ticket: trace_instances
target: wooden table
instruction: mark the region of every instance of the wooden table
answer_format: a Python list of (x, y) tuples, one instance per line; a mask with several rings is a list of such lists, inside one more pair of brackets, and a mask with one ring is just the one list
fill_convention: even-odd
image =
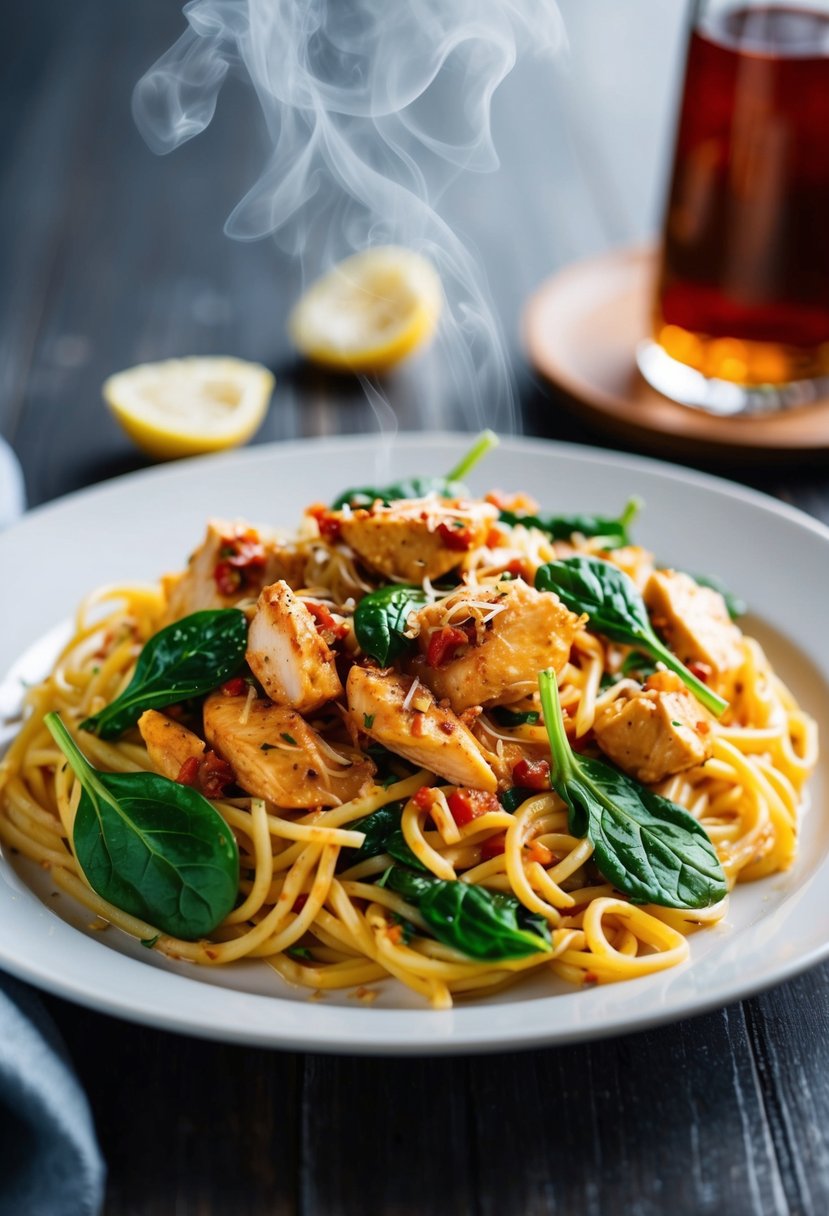
[[(829, 1206), (829, 967), (821, 967), (760, 997), (694, 1020), (627, 1038), (527, 1054), (448, 1060), (381, 1060), (293, 1055), (211, 1044), (133, 1026), (48, 998), (90, 1098), (110, 1173), (106, 1213), (342, 1216), (465, 1213), (487, 1216), (624, 1216), (825, 1213)], [(297, 290), (296, 271), (267, 244), (239, 245), (222, 236), (222, 221), (257, 170), (261, 153), (249, 99), (240, 87), (229, 85), (212, 130), (164, 161), (151, 156), (130, 124), (131, 84), (180, 31), (180, 17), (166, 0), (31, 1), (8, 12), (0, 75), (5, 115), (0, 193), (0, 424), (23, 461), (32, 505), (143, 464), (98, 403), (104, 375), (142, 360), (186, 353), (224, 352), (267, 361), (279, 375), (277, 398), (257, 441), (377, 429), (361, 392), (295, 365), (284, 335), (284, 318)], [(572, 48), (569, 82), (530, 64), (505, 85), (494, 116), (505, 159), (505, 172), (453, 192), (447, 204), (481, 249), (518, 365), (522, 423), (525, 432), (596, 443), (522, 367), (515, 340), (520, 303), (543, 275), (574, 256), (642, 235), (654, 225), (683, 5), (651, 0), (583, 5), (567, 2)], [(778, 495), (829, 522), (829, 478), (823, 470), (755, 472), (731, 466), (725, 472)], [(392, 387), (392, 401), (405, 429), (434, 421), (413, 373)], [(473, 428), (459, 403), (446, 403), (443, 427)], [(607, 188), (617, 183), (620, 205), (609, 206)]]

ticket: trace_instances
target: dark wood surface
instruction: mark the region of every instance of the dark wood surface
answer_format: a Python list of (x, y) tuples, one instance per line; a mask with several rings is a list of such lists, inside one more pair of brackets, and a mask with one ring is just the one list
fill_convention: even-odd
[[(721, 1012), (636, 1036), (526, 1054), (450, 1060), (379, 1060), (293, 1055), (212, 1044), (137, 1027), (48, 998), (90, 1098), (109, 1169), (108, 1216), (231, 1216), (473, 1213), (477, 1216), (619, 1216), (826, 1213), (829, 1201), (829, 968), (821, 967), (784, 986)], [(284, 337), (284, 318), (297, 290), (297, 274), (268, 244), (240, 245), (222, 236), (222, 221), (257, 170), (262, 149), (248, 96), (230, 85), (211, 131), (163, 161), (150, 156), (130, 123), (131, 84), (180, 31), (181, 15), (165, 0), (34, 1), (8, 9), (0, 75), (3, 123), (0, 133), (0, 425), (22, 459), (32, 505), (144, 464), (99, 405), (100, 383), (109, 372), (142, 360), (184, 353), (227, 352), (268, 362), (280, 376), (276, 399), (257, 441), (377, 429), (360, 390), (298, 367)], [(578, 98), (539, 125), (539, 91), (550, 85), (536, 65), (507, 84), (496, 108), (496, 129), (507, 134), (504, 172), (449, 200), (483, 253), (515, 357), (525, 432), (597, 443), (523, 367), (516, 337), (520, 304), (544, 274), (571, 258), (641, 234), (652, 222), (661, 160), (647, 161), (654, 186), (619, 183), (627, 206), (641, 204), (631, 225), (608, 202), (608, 163), (593, 140), (596, 109)], [(829, 477), (822, 468), (756, 470), (728, 465), (726, 475), (767, 490), (829, 522)], [(625, 9), (641, 25), (625, 34), (641, 88), (668, 105), (663, 46), (635, 61), (664, 1), (644, 0)], [(435, 423), (414, 371), (389, 386), (392, 403), (404, 430)], [(587, 18), (570, 2), (575, 61), (590, 64)], [(467, 429), (477, 424), (458, 403), (444, 404), (441, 424)], [(646, 117), (642, 96), (631, 93), (629, 109)], [(617, 143), (609, 105), (605, 146)], [(681, 13), (666, 36), (674, 55)], [(629, 154), (641, 172), (643, 136)], [(596, 22), (611, 12), (605, 0), (595, 0)], [(662, 121), (645, 132), (652, 141), (665, 138)]]

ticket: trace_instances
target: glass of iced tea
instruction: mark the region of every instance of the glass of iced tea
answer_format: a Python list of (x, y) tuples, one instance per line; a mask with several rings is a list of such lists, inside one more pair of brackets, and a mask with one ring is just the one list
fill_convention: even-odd
[(777, 410), (814, 401), (829, 394), (829, 0), (804, 0), (761, 4), (735, 0), (698, 0), (692, 29), (653, 316), (653, 339), (639, 348), (639, 368), (651, 385), (677, 401), (725, 415)]

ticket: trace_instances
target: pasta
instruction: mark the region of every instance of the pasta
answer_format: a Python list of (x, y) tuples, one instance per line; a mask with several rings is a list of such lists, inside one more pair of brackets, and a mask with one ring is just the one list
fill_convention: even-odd
[[(655, 571), (652, 555), (630, 542), (624, 526), (611, 535), (574, 518), (570, 530), (546, 526), (526, 497), (375, 496), (365, 491), (333, 508), (311, 506), (296, 537), (277, 538), (246, 525), (214, 523), (184, 572), (153, 586), (108, 586), (89, 597), (78, 611), (71, 637), (47, 679), (27, 692), (27, 716), (0, 769), (0, 841), (50, 870), (55, 886), (104, 920), (171, 958), (211, 967), (260, 958), (286, 981), (316, 993), (345, 988), (369, 1003), (379, 981), (394, 978), (436, 1008), (499, 990), (542, 968), (578, 986), (618, 981), (676, 966), (689, 958), (689, 936), (724, 916), (728, 897), (689, 909), (627, 895), (597, 860), (597, 846), (551, 778), (550, 737), (538, 693), (537, 671), (554, 669), (566, 735), (574, 755), (608, 760), (633, 782), (681, 807), (713, 844), (727, 888), (787, 869), (795, 858), (804, 787), (817, 757), (816, 728), (770, 665), (759, 644), (727, 619), (720, 594), (672, 571)], [(229, 827), (240, 857), (234, 907), (208, 935), (178, 936), (104, 898), (80, 863), (74, 830), (83, 788), (43, 719), (56, 713), (90, 763), (102, 773), (157, 773), (201, 791)], [(130, 687), (141, 651), (172, 622), (232, 608), (243, 612), (247, 629), (246, 665), (217, 690), (152, 706), (113, 738), (87, 727)], [(702, 706), (677, 676), (535, 584), (539, 568), (582, 556), (620, 570), (643, 595), (661, 637), (727, 709), (719, 718)]]

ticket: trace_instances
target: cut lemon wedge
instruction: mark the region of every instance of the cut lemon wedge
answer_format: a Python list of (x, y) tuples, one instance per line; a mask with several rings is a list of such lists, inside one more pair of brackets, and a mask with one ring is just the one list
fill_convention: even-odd
[(298, 349), (310, 359), (333, 368), (355, 372), (378, 372), (391, 368), (424, 344), (433, 334), (440, 314), (443, 296), (440, 279), (432, 263), (413, 251), (399, 246), (380, 246), (349, 257), (316, 282), (305, 293), (291, 314), (288, 328)]
[(107, 378), (102, 389), (104, 400), (131, 439), (150, 456), (162, 460), (217, 451), (242, 444), (254, 434), (264, 418), (274, 385), (274, 377), (264, 366), (229, 357), (190, 357), (137, 366)]

